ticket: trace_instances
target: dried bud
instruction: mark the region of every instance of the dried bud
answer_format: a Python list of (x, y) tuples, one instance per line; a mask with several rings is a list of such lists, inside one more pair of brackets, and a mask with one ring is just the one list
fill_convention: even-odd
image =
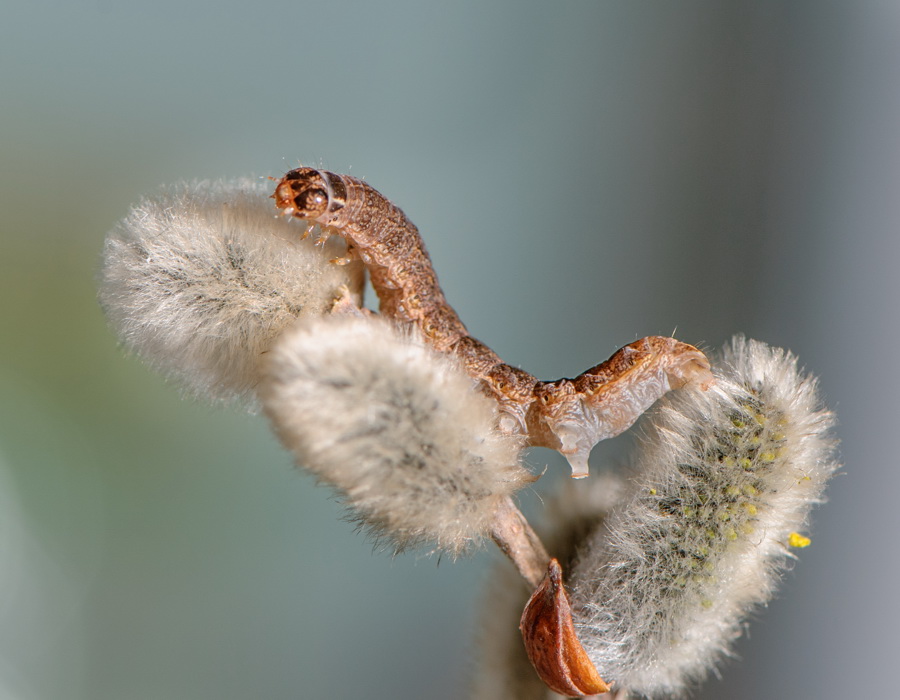
[(609, 687), (602, 679), (576, 636), (569, 604), (562, 580), (562, 571), (557, 559), (551, 559), (547, 574), (527, 603), (521, 619), (520, 626), (527, 654), (539, 676), (550, 689), (566, 696), (581, 697), (609, 692)]
[(363, 271), (360, 263), (344, 266), (328, 264), (330, 259), (340, 255), (344, 246), (337, 237), (322, 251), (310, 241), (300, 241), (296, 227), (272, 214), (267, 187), (249, 180), (176, 186), (141, 202), (109, 233), (104, 248), (99, 297), (110, 322), (125, 346), (166, 376), (177, 381), (194, 395), (211, 400), (252, 400), (259, 377), (260, 360), (276, 336), (299, 316), (325, 314), (346, 287), (357, 302), (361, 302)]

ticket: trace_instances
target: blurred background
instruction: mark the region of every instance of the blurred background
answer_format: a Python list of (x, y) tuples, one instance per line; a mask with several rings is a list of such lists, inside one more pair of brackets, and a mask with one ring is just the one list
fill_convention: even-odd
[[(897, 494), (900, 486), (895, 436), (900, 374), (889, 366), (899, 344), (900, 2), (647, 2), (309, 2), (35, 1), (4, 5), (0, 42), (0, 700), (372, 698), (465, 698), (480, 592), (495, 553), (457, 562), (378, 553), (344, 521), (333, 497), (293, 468), (261, 418), (192, 403), (119, 349), (95, 301), (95, 276), (104, 234), (142, 194), (183, 179), (279, 174), (301, 162), (363, 177), (404, 208), (423, 233), (448, 297), (472, 332), (507, 359), (543, 377), (572, 376), (645, 334), (669, 334), (713, 349), (738, 332), (792, 349), (820, 379), (828, 404), (838, 411), (846, 474), (833, 479), (829, 503), (815, 512), (812, 540), (772, 604), (755, 619), (732, 661), (696, 695), (701, 698), (891, 697), (900, 620)], [(549, 471), (525, 504), (533, 512), (568, 470), (553, 453), (537, 449), (530, 462)], [(592, 468), (618, 460), (622, 439), (594, 450)]]

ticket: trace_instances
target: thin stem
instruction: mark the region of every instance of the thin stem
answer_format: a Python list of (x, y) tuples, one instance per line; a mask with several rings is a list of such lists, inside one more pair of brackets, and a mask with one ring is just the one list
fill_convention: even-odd
[(502, 502), (495, 515), (491, 530), (492, 539), (514, 564), (522, 576), (534, 587), (540, 585), (546, 573), (550, 561), (550, 557), (545, 547), (524, 516), (508, 496)]

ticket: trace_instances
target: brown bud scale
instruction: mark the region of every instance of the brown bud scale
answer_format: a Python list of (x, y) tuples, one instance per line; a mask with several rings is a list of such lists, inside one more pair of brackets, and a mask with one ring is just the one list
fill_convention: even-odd
[(556, 559), (551, 559), (545, 578), (534, 592), (525, 607), (520, 624), (520, 628), (528, 657), (540, 677), (551, 690), (569, 697), (582, 697), (606, 693), (611, 689), (602, 679), (579, 641), (575, 632), (570, 605), (562, 581), (561, 567)]

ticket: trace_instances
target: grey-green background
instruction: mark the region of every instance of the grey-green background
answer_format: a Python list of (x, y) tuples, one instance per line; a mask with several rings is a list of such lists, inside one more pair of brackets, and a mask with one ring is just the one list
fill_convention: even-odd
[[(510, 361), (546, 378), (575, 374), (641, 335), (669, 333), (714, 348), (738, 331), (794, 350), (822, 379), (824, 394), (840, 415), (846, 473), (833, 481), (830, 503), (816, 513), (812, 544), (738, 648), (741, 657), (699, 692), (701, 698), (893, 697), (898, 646), (897, 435), (900, 264), (900, 2), (798, 2), (362, 2), (33, 1), (3, 3), (0, 20), (0, 696), (4, 700), (129, 700), (333, 698), (463, 698), (472, 661), (476, 605), (493, 553), (458, 562), (378, 554), (345, 521), (329, 493), (292, 468), (261, 419), (193, 404), (118, 349), (95, 301), (94, 277), (104, 234), (141, 194), (181, 179), (280, 173), (302, 161), (365, 177), (404, 208), (422, 230), (448, 296), (474, 333)], [(541, 491), (565, 478), (565, 466), (549, 451), (535, 451), (532, 463), (550, 466)], [(594, 451), (594, 468), (614, 458), (616, 444)]]

